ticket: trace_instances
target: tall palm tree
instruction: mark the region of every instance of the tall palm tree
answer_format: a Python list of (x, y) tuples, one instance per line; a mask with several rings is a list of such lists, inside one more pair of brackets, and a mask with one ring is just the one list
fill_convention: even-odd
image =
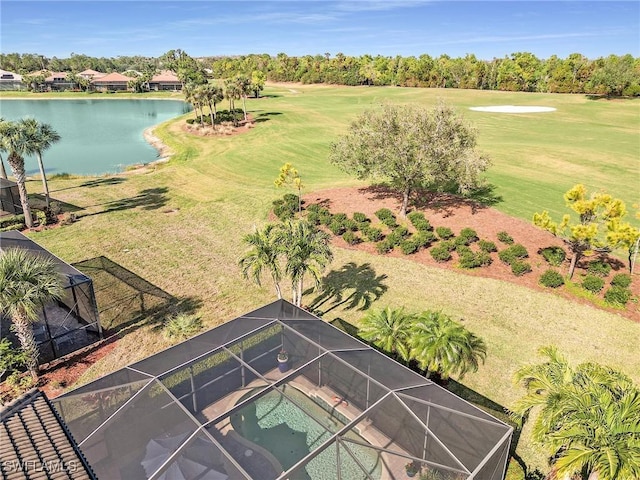
[(243, 238), (243, 242), (249, 245), (250, 249), (242, 256), (239, 262), (244, 278), (252, 278), (256, 284), (261, 285), (261, 278), (265, 270), (268, 271), (274, 284), (278, 298), (282, 298), (280, 283), (282, 276), (282, 270), (279, 259), (281, 251), (279, 245), (276, 227), (272, 224), (268, 224), (261, 230), (257, 230), (253, 233), (247, 235)]
[(292, 281), (292, 298), (294, 305), (301, 307), (304, 279), (307, 274), (311, 276), (316, 286), (320, 285), (322, 271), (334, 259), (330, 247), (330, 235), (318, 229), (306, 220), (289, 220), (279, 226), (278, 242), (280, 242), (285, 262), (285, 272)]
[(410, 351), (409, 344), (415, 315), (407, 313), (402, 308), (398, 309), (393, 309), (387, 307), (383, 310), (371, 310), (360, 320), (359, 336), (366, 340), (371, 341), (377, 346), (388, 352), (396, 355), (406, 362), (410, 361)]
[(53, 143), (58, 142), (61, 138), (59, 134), (48, 124), (44, 123), (39, 123), (36, 119), (28, 118), (24, 120), (25, 127), (28, 129), (33, 142), (32, 147), (36, 154), (40, 171), (45, 195), (46, 207), (49, 208), (50, 204), (50, 197), (47, 180), (42, 158), (42, 152), (51, 147)]
[[(4, 161), (1, 155), (0, 156), (0, 177), (4, 179), (8, 178), (5, 167), (4, 162)], [(4, 117), (0, 117), (0, 132), (2, 127), (1, 126), (5, 121)], [(0, 143), (0, 152), (6, 152), (1, 142)]]
[(460, 324), (455, 322), (449, 317), (441, 312), (425, 311), (419, 315), (414, 324), (410, 339), (411, 353), (422, 369), (427, 370), (427, 375), (434, 373), (444, 380), (456, 373), (461, 380), (467, 372), (476, 372), (481, 360), (484, 364), (487, 352), (485, 342)]
[(22, 249), (15, 248), (4, 251), (0, 256), (0, 311), (8, 315), (14, 323), (12, 327), (16, 334), (24, 351), (28, 355), (27, 367), (35, 381), (38, 377), (38, 348), (33, 333), (31, 323), (38, 320), (38, 308), (51, 301), (61, 298), (63, 291), (62, 281), (52, 261), (46, 258), (34, 255)]
[(35, 153), (33, 138), (29, 133), (29, 129), (25, 124), (25, 120), (21, 120), (17, 122), (4, 121), (6, 122), (0, 122), (0, 145), (2, 149), (8, 152), (8, 156), (7, 161), (9, 164), (18, 186), (26, 227), (33, 228), (33, 222), (27, 196), (27, 192), (25, 183), (26, 177), (24, 166), (24, 156)]
[(251, 92), (251, 80), (247, 77), (243, 75), (238, 75), (235, 79), (235, 83), (237, 95), (242, 98), (244, 118), (245, 122), (247, 121), (246, 99)]
[(527, 393), (517, 401), (512, 409), (515, 419), (527, 418), (535, 408), (536, 415), (533, 425), (532, 434), (534, 441), (547, 447), (554, 461), (553, 466), (557, 477), (580, 475), (583, 479), (614, 480), (628, 480), (640, 478), (640, 391), (626, 375), (612, 369), (593, 363), (584, 363), (574, 367), (553, 347), (544, 347), (539, 352), (548, 358), (544, 363), (526, 365), (517, 370), (513, 380), (525, 387)]

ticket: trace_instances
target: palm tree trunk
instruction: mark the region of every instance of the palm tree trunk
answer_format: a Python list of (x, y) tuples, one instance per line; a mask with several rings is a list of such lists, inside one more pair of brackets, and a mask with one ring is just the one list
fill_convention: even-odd
[(11, 153), (8, 158), (8, 162), (11, 168), (17, 183), (22, 207), (25, 220), (25, 225), (29, 228), (33, 228), (33, 222), (29, 205), (28, 200), (27, 192), (25, 184), (26, 176), (24, 170), (23, 160), (20, 158), (14, 158)]
[(32, 326), (24, 313), (22, 313), (13, 318), (13, 328), (24, 352), (27, 354), (27, 359), (26, 366), (33, 379), (37, 382), (39, 375), (39, 368), (38, 359), (39, 353), (33, 332)]
[(48, 209), (50, 206), (50, 197), (46, 175), (43, 163), (42, 158), (41, 152), (37, 151), (37, 158), (41, 175), (44, 193), (45, 195), (46, 208)]
[(303, 282), (303, 278), (302, 276), (298, 279), (297, 288), (297, 294), (296, 298), (297, 302), (296, 305), (297, 307), (301, 307), (302, 302)]
[(273, 278), (272, 276), (275, 287), (278, 299), (282, 299), (282, 294), (281, 289), (279, 283), (274, 276)]
[(0, 155), (0, 177), (4, 179), (7, 179), (7, 175), (4, 163), (4, 161)]
[(210, 113), (211, 125), (213, 129), (215, 125), (214, 122), (214, 116), (212, 107), (211, 102), (208, 102), (208, 105), (210, 109)]
[(244, 120), (246, 123), (247, 119), (246, 104), (246, 97), (244, 94), (242, 97), (243, 103)]
[(568, 274), (569, 278), (570, 279), (571, 279), (574, 273), (575, 267), (577, 263), (580, 253), (578, 252), (573, 252), (573, 254), (570, 265)]

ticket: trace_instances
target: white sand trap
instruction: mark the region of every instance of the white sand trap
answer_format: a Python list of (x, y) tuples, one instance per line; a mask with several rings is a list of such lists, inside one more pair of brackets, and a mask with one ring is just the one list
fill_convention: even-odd
[(499, 106), (475, 107), (470, 107), (470, 110), (477, 111), (485, 112), (502, 113), (534, 113), (549, 112), (556, 111), (556, 108), (551, 107), (533, 106), (522, 106), (504, 105)]

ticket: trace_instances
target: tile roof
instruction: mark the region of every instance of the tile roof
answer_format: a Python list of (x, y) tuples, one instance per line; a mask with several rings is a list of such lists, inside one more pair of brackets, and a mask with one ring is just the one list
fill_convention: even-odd
[(170, 71), (163, 71), (158, 74), (153, 76), (151, 80), (152, 84), (154, 82), (162, 82), (181, 83), (177, 76), (174, 72)]
[(33, 389), (0, 410), (0, 477), (9, 480), (20, 479), (39, 480), (43, 479), (95, 480), (96, 477), (67, 428), (43, 392)]
[(113, 72), (102, 77), (93, 79), (93, 83), (105, 83), (107, 84), (117, 82), (121, 83), (123, 82), (127, 82), (133, 78), (116, 72)]
[(98, 78), (102, 77), (106, 75), (105, 73), (100, 72), (90, 69), (86, 69), (78, 74), (78, 75), (91, 78)]

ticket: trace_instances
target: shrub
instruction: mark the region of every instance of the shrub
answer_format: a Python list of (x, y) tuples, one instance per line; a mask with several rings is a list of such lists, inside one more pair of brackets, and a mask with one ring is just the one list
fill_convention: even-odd
[(624, 306), (630, 300), (632, 293), (628, 288), (624, 288), (619, 286), (612, 286), (605, 292), (604, 297), (605, 301), (610, 304)]
[(309, 212), (320, 213), (320, 211), (324, 208), (319, 204), (311, 204), (304, 209), (308, 211)]
[(517, 276), (521, 276), (531, 271), (532, 269), (530, 264), (529, 263), (518, 260), (514, 260), (511, 264), (511, 269), (513, 274)]
[(494, 242), (483, 240), (479, 240), (479, 246), (481, 250), (487, 253), (497, 252), (497, 248)]
[(431, 255), (434, 259), (436, 261), (440, 263), (445, 262), (451, 259), (451, 254), (448, 248), (442, 243), (434, 247), (429, 250)]
[(38, 224), (43, 226), (47, 224), (47, 216), (45, 212), (41, 210), (37, 210), (36, 212), (35, 210), (35, 219)]
[(346, 229), (342, 223), (334, 219), (329, 225), (328, 227), (333, 234), (337, 236), (341, 235), (345, 233)]
[(401, 242), (400, 247), (403, 253), (403, 254), (407, 255), (415, 253), (418, 250), (420, 246), (418, 242), (414, 239), (406, 239)]
[(598, 293), (604, 286), (604, 280), (598, 276), (592, 275), (587, 275), (582, 282), (582, 287), (587, 290), (593, 293)]
[(632, 283), (632, 279), (630, 275), (623, 273), (617, 273), (619, 274), (615, 274), (611, 281), (611, 285), (620, 287), (625, 288), (629, 287)]
[(350, 245), (354, 245), (360, 242), (360, 238), (352, 231), (346, 231), (342, 236), (343, 239)]
[(399, 246), (406, 236), (410, 235), (408, 229), (404, 226), (397, 226), (387, 237), (387, 241), (394, 246)]
[(453, 237), (454, 235), (451, 229), (447, 227), (441, 227), (443, 226), (435, 228), (436, 232), (441, 239), (446, 240)]
[(429, 231), (419, 231), (413, 235), (413, 239), (417, 242), (420, 247), (428, 247), (433, 243), (437, 241), (437, 236), (433, 232)]
[(353, 215), (353, 220), (359, 223), (369, 223), (370, 221), (368, 217), (363, 213), (359, 212), (355, 212)]
[(319, 211), (319, 213), (320, 223), (328, 227), (332, 222), (333, 220), (333, 216), (329, 211), (328, 209), (324, 208)]
[(589, 274), (596, 275), (601, 277), (605, 277), (609, 274), (611, 270), (611, 266), (607, 263), (601, 260), (594, 260), (589, 263), (587, 270)]
[(444, 248), (445, 248), (450, 252), (454, 251), (457, 247), (457, 246), (454, 240), (445, 240), (440, 243), (440, 245)]
[(562, 286), (564, 284), (564, 280), (561, 274), (557, 271), (552, 269), (548, 269), (540, 276), (539, 283), (546, 287), (555, 288)]
[(475, 253), (467, 246), (458, 246), (456, 250), (459, 256), (459, 266), (466, 269), (477, 268), (483, 266), (489, 265), (491, 263), (491, 259), (488, 253), (482, 252)]
[(428, 231), (432, 230), (432, 226), (431, 226), (429, 221), (427, 220), (422, 212), (410, 212), (407, 216), (410, 221), (415, 228), (419, 231)]
[[(7, 217), (0, 219), (0, 231), (5, 231), (8, 227), (12, 227), (19, 226), (19, 228), (23, 228), (25, 224), (24, 221), (24, 215), (15, 215)], [(15, 228), (8, 228), (11, 229), (17, 229)]]
[(467, 240), (467, 244), (476, 242), (479, 238), (475, 230), (474, 230), (470, 228), (465, 228), (460, 231), (459, 237), (463, 237)]
[(375, 244), (376, 246), (376, 251), (380, 254), (385, 254), (391, 251), (394, 247), (387, 239), (384, 240)]
[(377, 228), (373, 227), (369, 227), (362, 231), (367, 240), (368, 240), (372, 242), (377, 242), (382, 239), (383, 235), (381, 230)]
[(344, 213), (337, 213), (333, 215), (332, 221), (334, 222), (338, 222), (342, 224), (344, 224), (348, 219), (347, 215)]
[(558, 267), (562, 265), (566, 257), (566, 254), (563, 248), (554, 246), (550, 247), (547, 247), (540, 250), (538, 252), (550, 265)]
[(77, 218), (75, 213), (71, 212), (68, 212), (64, 213), (62, 218), (60, 222), (61, 225), (69, 225), (77, 221)]
[(376, 217), (382, 222), (385, 223), (385, 220), (393, 219), (395, 222), (395, 216), (392, 212), (392, 211), (386, 208), (381, 208), (375, 212)]
[(319, 213), (315, 211), (309, 211), (306, 218), (312, 225), (319, 225), (321, 222), (321, 218)]
[(497, 233), (497, 239), (501, 242), (510, 245), (514, 243), (514, 239), (505, 231), (501, 231)]
[(288, 202), (283, 199), (279, 199), (272, 202), (274, 214), (282, 221), (293, 218), (297, 210), (297, 196), (296, 199), (296, 203)]
[(182, 313), (170, 317), (163, 328), (164, 335), (168, 338), (189, 338), (198, 332), (202, 327), (202, 321), (200, 317), (193, 315), (189, 315)]
[(516, 261), (528, 257), (528, 253), (525, 247), (520, 244), (515, 244), (508, 247), (502, 251), (498, 254), (500, 260), (507, 264), (512, 265)]
[(354, 220), (350, 219), (346, 219), (343, 223), (343, 225), (345, 229), (353, 232), (360, 230), (359, 229), (358, 223)]

